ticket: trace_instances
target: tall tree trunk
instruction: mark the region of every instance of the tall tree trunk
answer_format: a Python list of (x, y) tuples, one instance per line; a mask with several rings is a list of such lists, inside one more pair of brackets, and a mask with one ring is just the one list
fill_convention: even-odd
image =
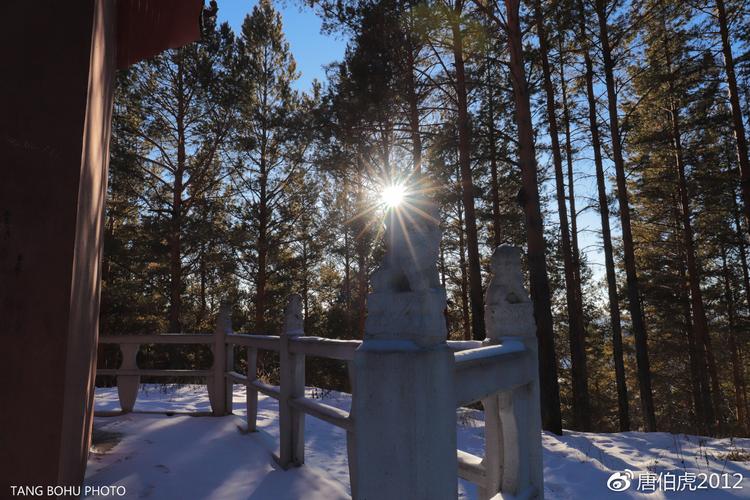
[[(582, 350), (583, 360), (586, 360), (585, 321), (583, 308), (582, 278), (577, 225), (577, 213), (575, 197), (575, 186), (572, 143), (570, 124), (570, 114), (567, 96), (567, 81), (565, 75), (565, 66), (562, 43), (560, 43), (560, 68), (561, 90), (567, 166), (568, 194), (570, 213), (571, 247), (573, 272), (578, 320), (577, 328), (582, 332), (580, 349)], [(584, 370), (585, 381), (588, 381), (588, 369)], [(586, 420), (590, 428), (590, 416)], [(590, 404), (586, 413), (590, 414)], [(586, 385), (586, 394), (588, 399), (588, 389)], [(588, 366), (585, 362), (584, 368)]]
[(725, 66), (725, 71), (732, 114), (732, 120), (736, 144), (740, 175), (741, 191), (743, 199), (743, 206), (746, 223), (750, 228), (750, 161), (748, 155), (748, 148), (735, 73), (734, 62), (729, 34), (727, 16), (724, 0), (716, 0), (716, 7), (722, 45), (722, 50)]
[(452, 47), (456, 72), (455, 81), (458, 117), (459, 161), (462, 189), (462, 198), (465, 209), (465, 220), (469, 275), (469, 291), (472, 315), (472, 334), (474, 339), (481, 340), (485, 339), (484, 308), (480, 261), (474, 200), (474, 186), (472, 178), (471, 161), (471, 143), (468, 110), (468, 103), (463, 48), (463, 35), (460, 24), (460, 18), (463, 8), (463, 0), (457, 0), (454, 7), (454, 15), (451, 20), (452, 38)]
[(706, 368), (708, 358), (712, 356), (707, 348), (708, 326), (700, 284), (700, 277), (698, 269), (687, 188), (681, 141), (681, 135), (678, 112), (672, 104), (670, 112), (670, 116), (672, 124), (673, 146), (675, 150), (675, 163), (677, 175), (681, 221), (687, 269), (687, 277), (690, 293), (694, 337), (697, 344), (696, 349), (697, 363), (702, 384), (706, 388), (702, 403), (707, 426), (712, 430), (715, 426), (715, 416), (719, 409), (711, 401), (711, 391), (708, 384)]
[(460, 285), (461, 302), (462, 322), (463, 340), (471, 340), (471, 326), (468, 291), (468, 283), (466, 265), (464, 227), (463, 217), (461, 204), (457, 203), (458, 224), (459, 248)]
[(269, 208), (268, 204), (267, 183), (268, 182), (265, 165), (264, 155), (262, 152), (259, 179), (258, 235), (256, 244), (258, 257), (258, 266), (256, 278), (255, 323), (255, 327), (259, 332), (264, 333), (266, 328), (265, 321), (267, 276), (268, 240)]
[[(112, 256), (106, 251), (102, 253), (102, 268), (101, 275), (102, 291), (100, 301), (100, 311), (103, 312), (108, 311), (110, 306), (109, 289), (112, 285), (110, 280), (112, 265)], [(114, 241), (116, 224), (114, 215), (111, 210), (107, 218), (106, 225), (105, 246), (107, 241)], [(109, 335), (109, 321), (104, 321), (100, 312), (99, 333), (100, 336)], [(100, 344), (97, 349), (98, 360), (102, 360), (106, 363), (107, 359), (103, 356), (103, 352)], [(101, 366), (104, 368), (108, 367), (106, 364)]]
[(172, 194), (172, 206), (170, 234), (169, 238), (170, 284), (169, 331), (177, 334), (182, 331), (181, 319), (182, 299), (181, 301), (182, 286), (181, 237), (183, 208), (182, 204), (183, 184), (183, 177), (186, 169), (185, 130), (185, 105), (183, 91), (183, 66), (181, 58), (178, 63), (177, 80), (177, 111), (176, 115), (177, 135), (177, 163), (174, 175)]
[(733, 193), (732, 199), (733, 201), (733, 214), (735, 231), (743, 275), (743, 282), (745, 293), (746, 305), (750, 313), (750, 272), (748, 268), (748, 261), (746, 251), (746, 241), (745, 234), (742, 230), (737, 200)]
[[(570, 114), (567, 96), (567, 81), (565, 75), (565, 65), (563, 53), (563, 46), (561, 41), (560, 46), (560, 69), (561, 91), (563, 110), (563, 119), (567, 168), (568, 192), (568, 200), (570, 212), (571, 247), (573, 274), (578, 320), (580, 324), (576, 326), (582, 331), (581, 346), (584, 361), (586, 361), (585, 322), (583, 307), (582, 280), (581, 273), (580, 252), (578, 240), (577, 219), (577, 212), (575, 198), (575, 187), (572, 142), (570, 126)], [(588, 376), (587, 369), (585, 375), (587, 382)], [(590, 427), (590, 416), (587, 423)], [(588, 397), (588, 386), (586, 389)], [(589, 408), (587, 413), (591, 413)]]
[(618, 418), (620, 431), (625, 432), (630, 430), (630, 424), (627, 388), (623, 354), (621, 320), (609, 216), (610, 216), (601, 149), (601, 142), (597, 114), (596, 96), (593, 83), (594, 77), (593, 64), (590, 55), (590, 46), (586, 32), (586, 11), (582, 0), (578, 0), (579, 18), (579, 34), (585, 65), (585, 77), (588, 107), (588, 115), (597, 181), (599, 211), (601, 219), (602, 235), (608, 291), (610, 322), (612, 332), (613, 358), (618, 397)]
[[(346, 222), (343, 224), (344, 232), (344, 294), (346, 317), (346, 332), (347, 338), (351, 338), (354, 329), (353, 322), (352, 300), (353, 296), (352, 291), (352, 269), (351, 238), (350, 234), (352, 227)], [(352, 220), (350, 205), (350, 198), (351, 188), (347, 177), (344, 175), (342, 192), (344, 207), (345, 221), (350, 221)]]
[[(708, 380), (701, 377), (701, 373), (705, 374), (705, 364), (702, 372), (696, 345), (692, 315), (689, 281), (686, 268), (686, 261), (684, 245), (679, 246), (679, 273), (681, 286), (679, 296), (685, 327), (685, 334), (688, 348), (689, 366), (694, 408), (695, 410), (696, 427), (702, 433), (707, 433), (709, 429), (705, 412), (705, 400), (710, 404)], [(674, 232), (679, 233), (682, 225), (680, 204), (676, 194), (673, 199), (674, 211)]]
[[(264, 114), (261, 120), (261, 138), (259, 146), (260, 153), (258, 182), (259, 186), (258, 203), (258, 232), (256, 246), (258, 257), (258, 266), (256, 278), (255, 319), (255, 327), (259, 332), (264, 333), (266, 328), (265, 321), (267, 274), (268, 244), (268, 228), (270, 221), (270, 210), (268, 196), (268, 170), (273, 167), (268, 166), (268, 132), (267, 123), (268, 103), (269, 95), (268, 82), (264, 82), (261, 100), (261, 109)], [(264, 68), (269, 69), (269, 64), (266, 57), (264, 61)]]
[(545, 256), (546, 246), (540, 206), (533, 131), (529, 93), (524, 66), (522, 35), (519, 14), (520, 0), (504, 0), (506, 11), (510, 75), (515, 101), (515, 119), (518, 131), (518, 153), (522, 177), (522, 190), (518, 198), (524, 208), (527, 236), (530, 285), (536, 323), (539, 349), (540, 389), (543, 429), (562, 435), (562, 427), (557, 365), (549, 283)]
[(302, 285), (303, 313), (304, 313), (303, 320), (303, 326), (304, 332), (309, 335), (309, 271), (308, 267), (309, 263), (308, 254), (308, 240), (302, 240)]
[(490, 168), (491, 184), (490, 184), (492, 203), (493, 241), (496, 247), (502, 244), (501, 229), (502, 225), (500, 211), (499, 183), (498, 172), (497, 149), (497, 140), (495, 132), (495, 111), (493, 91), (490, 82), (490, 70), (492, 62), (488, 56), (485, 62), (488, 72), (486, 85), (487, 99), (486, 105), (490, 163)]
[(572, 142), (570, 124), (570, 113), (567, 96), (567, 81), (565, 75), (565, 64), (563, 52), (564, 49), (561, 36), (559, 47), (560, 61), (560, 73), (561, 93), (563, 113), (563, 125), (565, 137), (565, 144), (567, 171), (568, 191), (568, 200), (570, 211), (571, 246), (574, 277), (576, 283), (579, 306), (582, 307), (582, 291), (580, 257), (580, 251), (578, 242), (577, 219), (577, 214), (575, 198), (575, 189)]
[(199, 308), (196, 316), (195, 329), (199, 331), (201, 330), (203, 320), (205, 319), (207, 311), (207, 272), (208, 274), (205, 251), (205, 243), (201, 243), (201, 247), (199, 255)]
[[(367, 268), (368, 264), (368, 248), (366, 236), (366, 227), (362, 218), (359, 219), (362, 224), (361, 230), (358, 231), (356, 242), (357, 263), (358, 267), (357, 272), (357, 286), (358, 290), (357, 299), (357, 308), (358, 326), (357, 330), (359, 339), (364, 339), (367, 307), (366, 301), (369, 290), (369, 284)], [(364, 213), (364, 194), (362, 190), (363, 182), (358, 182), (357, 201), (358, 213)], [(357, 172), (362, 172), (361, 167)]]
[[(711, 352), (708, 325), (702, 293), (700, 286), (700, 276), (696, 253), (684, 161), (684, 156), (681, 137), (681, 124), (679, 111), (675, 102), (675, 91), (673, 81), (671, 58), (666, 23), (664, 23), (663, 36), (663, 48), (668, 76), (668, 86), (670, 98), (670, 109), (669, 114), (671, 126), (672, 141), (677, 179), (681, 221), (688, 276), (695, 339), (698, 345), (696, 351), (701, 380), (705, 380), (706, 374), (705, 370), (707, 361), (709, 373), (715, 373), (715, 363)], [(714, 376), (711, 390), (706, 391), (703, 400), (703, 405), (709, 429), (715, 428), (716, 424), (715, 420), (722, 420), (719, 416), (720, 408), (717, 404), (720, 400), (718, 382)], [(713, 392), (713, 405), (709, 398)]]
[(344, 277), (344, 294), (346, 317), (346, 326), (347, 336), (350, 336), (353, 331), (352, 294), (351, 264), (349, 228), (345, 226), (344, 235), (344, 268), (345, 272)]
[(707, 432), (704, 405), (705, 407), (703, 396), (706, 392), (700, 377), (701, 372), (697, 358), (696, 345), (689, 296), (687, 274), (683, 266), (681, 266), (681, 276), (684, 281), (684, 292), (680, 302), (683, 304), (683, 314), (685, 321), (685, 331), (687, 342), (690, 374), (697, 428), (702, 430), (702, 432)]
[(555, 174), (557, 199), (564, 267), (569, 328), (569, 337), (571, 361), (574, 423), (574, 429), (585, 430), (590, 429), (590, 405), (588, 389), (585, 342), (585, 333), (583, 325), (582, 310), (578, 297), (568, 221), (562, 160), (558, 134), (554, 89), (551, 76), (551, 70), (548, 57), (549, 47), (540, 0), (535, 0), (534, 5), (537, 31), (539, 42), (547, 109), (551, 145)]
[(175, 187), (175, 193), (173, 197), (173, 211), (169, 243), (170, 265), (170, 296), (169, 319), (169, 331), (173, 333), (178, 333), (182, 331), (181, 320), (181, 308), (182, 302), (181, 298), (182, 284), (181, 243), (181, 197), (177, 193), (177, 187)]
[(630, 216), (630, 209), (626, 182), (624, 161), (620, 136), (617, 97), (614, 79), (614, 63), (609, 42), (606, 0), (596, 0), (595, 5), (598, 21), (607, 92), (612, 151), (616, 172), (617, 190), (620, 212), (628, 302), (630, 312), (635, 343), (641, 407), (646, 430), (651, 432), (656, 430), (656, 423), (652, 389), (647, 334), (640, 300)]
[(414, 48), (410, 42), (407, 51), (407, 66), (406, 70), (407, 84), (406, 94), (409, 110), (408, 116), (412, 146), (413, 169), (416, 174), (421, 174), (422, 158), (422, 145), (420, 129), (420, 119), (418, 107), (418, 99), (414, 74), (415, 61), (414, 58)]
[(742, 364), (737, 343), (736, 332), (736, 322), (735, 303), (731, 285), (730, 273), (727, 264), (727, 255), (725, 247), (721, 244), (722, 262), (722, 270), (724, 285), (724, 297), (727, 310), (728, 331), (728, 345), (731, 357), (734, 390), (735, 396), (735, 404), (738, 425), (743, 433), (746, 432), (747, 414), (747, 406), (745, 401), (743, 388), (745, 384)]

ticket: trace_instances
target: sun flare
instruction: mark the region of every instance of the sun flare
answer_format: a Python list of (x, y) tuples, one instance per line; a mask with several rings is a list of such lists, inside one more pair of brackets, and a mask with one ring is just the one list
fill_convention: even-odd
[(394, 184), (384, 188), (381, 194), (381, 198), (384, 205), (388, 208), (395, 208), (399, 206), (403, 203), (406, 194), (406, 190), (404, 186), (399, 184)]

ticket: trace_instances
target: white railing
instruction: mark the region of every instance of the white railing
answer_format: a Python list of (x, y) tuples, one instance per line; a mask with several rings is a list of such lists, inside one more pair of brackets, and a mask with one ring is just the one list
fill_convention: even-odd
[(539, 395), (535, 372), (537, 368), (535, 338), (526, 341), (512, 340), (455, 354), (456, 364), (455, 381), (457, 407), (480, 401), (484, 408), (485, 432), (485, 457), (480, 457), (458, 450), (458, 472), (459, 476), (478, 485), (481, 499), (489, 499), (499, 492), (514, 492), (514, 498), (530, 498), (541, 495), (542, 469), (540, 417)]
[[(363, 346), (359, 340), (339, 340), (304, 336), (300, 297), (294, 294), (287, 305), (284, 327), (280, 336), (232, 333), (228, 307), (221, 308), (214, 334), (179, 334), (102, 336), (99, 343), (119, 344), (123, 360), (120, 369), (98, 369), (98, 375), (116, 375), (121, 408), (125, 412), (133, 411), (141, 376), (193, 376), (206, 378), (213, 416), (220, 416), (232, 413), (233, 384), (246, 386), (247, 424), (249, 431), (257, 431), (258, 392), (279, 401), (280, 451), (276, 459), (283, 468), (304, 465), (304, 417), (309, 415), (346, 430), (351, 484), (354, 498), (372, 498), (372, 488), (357, 485), (377, 473), (367, 457), (404, 448), (396, 432), (389, 432), (362, 441), (369, 430), (357, 426), (353, 411), (346, 411), (305, 396), (305, 357), (312, 356), (341, 360), (347, 363), (352, 393), (352, 408), (366, 409), (373, 392), (371, 367), (362, 368), (367, 363), (354, 361)], [(459, 477), (477, 484), (481, 499), (495, 498), (499, 492), (506, 498), (543, 498), (540, 411), (536, 339), (529, 304), (524, 302), (522, 311), (509, 309), (518, 321), (497, 326), (497, 280), (488, 290), (486, 317), (490, 339), (483, 341), (447, 341), (446, 346), (453, 353), (444, 393), (405, 395), (412, 404), (437, 399), (452, 398), (445, 411), (477, 402), (483, 403), (485, 418), (485, 454), (483, 458), (458, 450), (454, 457), (419, 457), (447, 464)], [(136, 358), (139, 348), (142, 344), (205, 344), (211, 347), (215, 359), (210, 370), (159, 370), (138, 368)], [(257, 359), (259, 350), (279, 352), (281, 384), (277, 387), (263, 382), (257, 377)], [(245, 374), (235, 371), (234, 355), (236, 347), (246, 349), (247, 369)], [(455, 410), (452, 415), (442, 415), (453, 432), (452, 436), (429, 436), (435, 440), (447, 439), (455, 443)], [(375, 391), (383, 391), (385, 399), (389, 397), (386, 391), (404, 391), (404, 387), (378, 387), (376, 374)], [(357, 390), (357, 377), (368, 377), (364, 396)], [(357, 450), (357, 442), (366, 443), (370, 449)], [(500, 305), (506, 315), (509, 305)]]

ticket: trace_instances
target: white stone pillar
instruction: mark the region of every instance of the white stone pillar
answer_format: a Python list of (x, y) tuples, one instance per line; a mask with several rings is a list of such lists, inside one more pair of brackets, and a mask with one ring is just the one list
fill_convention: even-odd
[(487, 486), (479, 489), (479, 500), (493, 499), (499, 493), (527, 498), (543, 499), (543, 476), (540, 404), (536, 328), (533, 312), (533, 306), (524, 286), (520, 260), (521, 250), (517, 247), (501, 244), (493, 254), (491, 264), (492, 276), (487, 289), (485, 304), (485, 322), (487, 330), (486, 344), (502, 344), (505, 340), (521, 341), (527, 349), (524, 368), (529, 383), (508, 392), (492, 395), (482, 401), (485, 412), (485, 456), (483, 463), (487, 471)]
[(454, 360), (452, 351), (445, 345), (423, 348), (410, 341), (365, 341), (354, 357), (357, 376), (354, 403), (356, 445), (355, 449), (356, 465), (353, 496), (359, 500), (423, 499), (428, 500), (455, 499), (457, 495), (456, 414), (453, 385)]
[(212, 373), (208, 381), (208, 393), (213, 416), (224, 416), (227, 412), (227, 391), (225, 383), (231, 384), (226, 376), (227, 362), (226, 355), (227, 357), (226, 335), (231, 333), (231, 308), (227, 305), (222, 305), (219, 312), (214, 332), (214, 341), (211, 347), (213, 356)]
[[(140, 375), (117, 375), (117, 382), (118, 396), (123, 413), (128, 413), (133, 410), (137, 397), (140, 381)], [(120, 344), (119, 347), (122, 354), (122, 360), (121, 369), (134, 370), (138, 370), (137, 361), (137, 355), (139, 351), (140, 344)]]
[(280, 453), (278, 459), (279, 464), (285, 469), (291, 466), (299, 466), (304, 464), (304, 434), (305, 416), (303, 412), (293, 407), (290, 403), (292, 399), (305, 397), (305, 358), (303, 354), (293, 354), (289, 348), (289, 341), (296, 337), (304, 335), (303, 324), (302, 299), (299, 294), (291, 294), (285, 312), (283, 331), (280, 337), (280, 389), (279, 410), (280, 442)]
[(355, 354), (354, 371), (353, 411), (355, 426), (353, 497), (360, 500), (422, 499), (426, 500), (455, 499), (457, 494), (456, 421), (455, 394), (453, 386), (454, 357), (447, 345), (444, 312), (446, 305), (445, 291), (440, 287), (436, 264), (440, 240), (437, 207), (414, 195), (388, 219), (397, 222), (386, 229), (387, 250), (383, 263), (372, 277), (373, 291), (369, 296), (364, 342)]
[(258, 348), (248, 346), (246, 351), (247, 355), (246, 382), (246, 404), (248, 432), (257, 432), (258, 391), (252, 383), (257, 379), (257, 362)]

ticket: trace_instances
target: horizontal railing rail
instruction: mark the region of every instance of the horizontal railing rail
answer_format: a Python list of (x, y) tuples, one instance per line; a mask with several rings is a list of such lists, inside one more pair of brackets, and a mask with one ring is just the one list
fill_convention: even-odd
[(280, 337), (273, 335), (250, 334), (234, 333), (226, 334), (226, 339), (228, 344), (243, 346), (272, 351), (279, 351), (280, 347), (279, 345)]
[(209, 377), (214, 373), (210, 370), (184, 369), (153, 369), (137, 368), (133, 369), (119, 368), (113, 368), (111, 369), (103, 368), (97, 370), (97, 375), (132, 376), (165, 377)]
[(528, 383), (534, 378), (526, 369), (528, 351), (523, 344), (517, 341), (511, 340), (501, 344), (482, 347), (463, 351), (455, 353), (456, 401), (457, 406), (465, 406), (483, 399), (493, 394), (500, 392), (512, 390), (517, 387)]
[(346, 361), (350, 361), (354, 359), (354, 354), (356, 350), (361, 344), (361, 340), (343, 340), (318, 337), (297, 337), (290, 340), (290, 349), (292, 353), (305, 355), (321, 357)]
[[(301, 298), (293, 294), (287, 306), (281, 335), (232, 332), (228, 308), (222, 307), (214, 333), (178, 334), (110, 335), (100, 337), (99, 344), (117, 344), (123, 356), (120, 368), (99, 368), (97, 375), (115, 375), (122, 412), (133, 411), (141, 377), (200, 377), (206, 379), (212, 414), (218, 416), (232, 413), (235, 383), (246, 387), (247, 430), (257, 431), (258, 413), (258, 394), (278, 400), (280, 436), (279, 455), (275, 458), (283, 468), (304, 463), (305, 456), (304, 424), (306, 414), (346, 431), (352, 493), (358, 492), (356, 434), (364, 424), (364, 419), (357, 420), (352, 407), (348, 411), (307, 396), (305, 392), (305, 359), (309, 356), (338, 360), (347, 363), (353, 402), (357, 400), (354, 359), (363, 341), (305, 336), (302, 326)], [(541, 496), (541, 458), (536, 338), (528, 332), (514, 336), (494, 336), (485, 341), (447, 341), (447, 346), (452, 352), (452, 393), (456, 408), (479, 402), (484, 406), (485, 430), (485, 448), (483, 457), (456, 449), (457, 476), (478, 485), (481, 500), (493, 498), (498, 492), (515, 492), (514, 499)], [(141, 346), (166, 344), (208, 345), (214, 355), (210, 369), (164, 369), (138, 368), (136, 358)], [(276, 352), (279, 356), (280, 382), (278, 387), (258, 379), (258, 357), (260, 351)], [(235, 349), (245, 349), (247, 362), (245, 374), (235, 367)], [(111, 411), (96, 414), (110, 416)]]
[(214, 334), (192, 334), (170, 333), (161, 334), (109, 335), (99, 336), (99, 344), (210, 344), (214, 342)]
[(133, 364), (129, 358), (126, 363), (125, 355), (127, 351), (131, 356), (134, 350), (136, 355), (142, 345), (203, 344), (210, 344), (214, 342), (214, 336), (210, 334), (152, 334), (148, 335), (112, 335), (99, 337), (99, 344), (114, 344), (120, 346), (124, 359), (120, 368), (97, 368), (96, 375), (126, 376), (173, 377), (209, 377), (214, 373), (208, 369), (160, 369), (152, 368), (126, 367)]

